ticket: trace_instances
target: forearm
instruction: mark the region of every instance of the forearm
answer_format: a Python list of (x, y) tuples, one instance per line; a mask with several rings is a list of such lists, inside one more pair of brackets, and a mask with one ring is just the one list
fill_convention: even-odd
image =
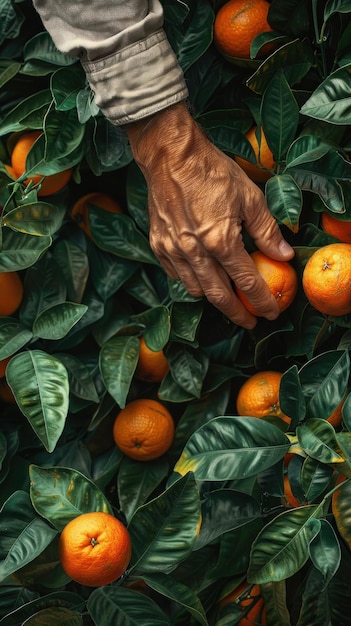
[(158, 0), (94, 0), (88, 3), (84, 0), (32, 0), (45, 26), (58, 49), (71, 55), (79, 57), (86, 73), (90, 85), (95, 94), (95, 101), (107, 118), (114, 124), (121, 125), (150, 115), (186, 98), (187, 90), (182, 72), (162, 28), (163, 20), (162, 6)]

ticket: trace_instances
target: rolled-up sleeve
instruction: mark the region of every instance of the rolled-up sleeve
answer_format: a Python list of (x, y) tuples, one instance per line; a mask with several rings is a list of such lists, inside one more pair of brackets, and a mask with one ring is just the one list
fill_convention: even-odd
[(85, 0), (33, 0), (44, 26), (51, 36), (58, 49), (70, 55), (79, 57), (94, 95), (96, 103), (107, 118), (116, 125), (123, 125), (143, 118), (185, 99), (188, 94), (183, 74), (163, 29), (163, 10), (159, 0), (93, 0), (89, 2)]

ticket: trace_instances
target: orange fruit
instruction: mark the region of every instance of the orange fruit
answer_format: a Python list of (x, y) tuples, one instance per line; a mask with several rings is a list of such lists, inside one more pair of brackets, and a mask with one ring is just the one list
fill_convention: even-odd
[(242, 610), (245, 611), (245, 616), (237, 622), (237, 626), (251, 626), (254, 624), (261, 624), (262, 626), (266, 626), (266, 613), (264, 605), (264, 600), (261, 594), (260, 586), (256, 584), (250, 585), (247, 581), (243, 581), (239, 586), (221, 600), (219, 604), (221, 608), (229, 603), (234, 602), (239, 605)]
[[(228, 0), (219, 10), (216, 15), (214, 25), (214, 42), (220, 52), (226, 56), (243, 59), (249, 59), (251, 44), (255, 37), (261, 33), (273, 30), (267, 20), (270, 4), (265, 0)], [(271, 45), (262, 47), (261, 55), (265, 55), (272, 49)]]
[[(255, 251), (250, 255), (259, 273), (267, 284), (271, 293), (277, 301), (281, 312), (285, 311), (291, 304), (296, 296), (298, 285), (298, 279), (296, 271), (290, 263), (285, 261), (280, 261), (272, 259), (266, 255), (259, 251)], [(248, 299), (244, 292), (236, 287), (236, 292), (240, 300), (247, 310), (255, 316), (259, 316), (258, 312)]]
[(129, 533), (124, 524), (112, 515), (105, 512), (92, 512), (79, 515), (73, 519), (64, 527), (59, 540), (59, 558), (62, 566), (67, 575), (75, 581), (83, 585), (95, 587), (106, 585), (118, 579), (125, 571), (130, 561), (131, 555), (131, 541)]
[(263, 130), (261, 129), (259, 141), (257, 137), (257, 127), (253, 126), (245, 135), (246, 139), (248, 140), (255, 154), (256, 160), (256, 165), (241, 157), (237, 156), (236, 155), (235, 160), (249, 177), (252, 180), (257, 183), (263, 183), (273, 176), (272, 170), (275, 171), (276, 164), (272, 152), (269, 147)]
[(116, 418), (113, 429), (113, 434), (114, 440), (119, 449), (123, 451), (125, 455), (135, 460), (144, 461), (152, 460), (161, 456), (167, 451), (173, 442), (174, 434), (174, 423), (171, 415), (164, 405), (157, 401), (152, 399), (136, 399), (125, 406), (119, 413)]
[(334, 237), (338, 238), (342, 242), (351, 244), (351, 221), (345, 221), (337, 218), (331, 215), (327, 212), (323, 211), (321, 215), (321, 223), (323, 230)]
[(76, 201), (71, 210), (71, 217), (92, 241), (92, 238), (89, 219), (89, 205), (94, 205), (105, 210), (105, 211), (118, 214), (123, 212), (121, 207), (118, 201), (108, 194), (104, 192), (91, 192), (81, 197)]
[[(26, 161), (28, 153), (37, 139), (42, 135), (42, 131), (35, 130), (24, 134), (19, 137), (12, 151), (11, 158), (11, 165), (12, 171), (8, 170), (11, 174), (13, 173), (15, 178), (18, 178), (24, 174), (26, 170)], [(55, 174), (44, 176), (39, 172), (28, 177), (25, 182), (27, 184), (31, 181), (36, 185), (42, 183), (38, 192), (38, 196), (48, 196), (56, 193), (62, 189), (69, 181), (72, 175), (73, 169), (69, 168)]]
[(140, 345), (139, 356), (137, 366), (135, 373), (136, 379), (147, 382), (160, 382), (169, 370), (169, 365), (163, 350), (155, 351), (151, 350), (147, 345), (143, 336), (140, 336)]
[(309, 259), (306, 264), (303, 272), (302, 283), (305, 294), (308, 300), (313, 307), (320, 312), (326, 315), (337, 316), (351, 314), (351, 244), (343, 243), (334, 243), (322, 247), (316, 250)]
[(279, 372), (267, 370), (258, 372), (254, 374), (243, 383), (238, 392), (236, 402), (237, 414), (244, 416), (250, 416), (260, 418), (267, 416), (275, 416), (282, 419), (285, 423), (290, 423), (290, 418), (281, 411), (279, 399), (279, 393), (282, 374)]
[(1, 296), (0, 301), (0, 315), (5, 316), (11, 316), (19, 307), (23, 298), (23, 286), (22, 281), (18, 273), (15, 271), (13, 272), (0, 272), (0, 292)]

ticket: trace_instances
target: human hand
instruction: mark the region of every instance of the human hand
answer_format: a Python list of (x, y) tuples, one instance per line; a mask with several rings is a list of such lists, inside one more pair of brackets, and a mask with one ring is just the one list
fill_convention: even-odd
[(256, 318), (247, 311), (236, 296), (233, 283), (244, 292), (260, 314), (270, 320), (275, 319), (279, 314), (278, 304), (260, 275), (244, 246), (241, 232), (244, 227), (262, 252), (277, 260), (288, 261), (293, 257), (294, 251), (284, 239), (278, 226), (267, 206), (262, 191), (251, 181), (237, 164), (213, 145), (206, 137), (193, 119), (183, 102), (158, 113), (150, 119), (130, 124), (126, 127), (134, 157), (145, 177), (148, 188), (148, 199), (150, 222), (150, 245), (168, 275), (174, 279), (180, 279), (189, 293), (196, 298), (205, 295), (210, 302), (234, 323), (249, 329), (255, 326)]

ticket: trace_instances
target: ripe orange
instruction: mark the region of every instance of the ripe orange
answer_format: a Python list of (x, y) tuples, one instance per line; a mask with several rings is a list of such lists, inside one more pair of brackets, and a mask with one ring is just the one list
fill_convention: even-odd
[(256, 158), (256, 164), (254, 164), (241, 157), (237, 156), (236, 155), (235, 160), (250, 178), (252, 180), (257, 183), (263, 183), (273, 176), (272, 170), (275, 171), (276, 164), (272, 152), (269, 147), (263, 130), (261, 128), (259, 142), (257, 136), (257, 128), (255, 125), (247, 132), (245, 136), (253, 148)]
[(83, 585), (96, 587), (106, 585), (118, 579), (125, 571), (130, 561), (131, 555), (131, 541), (129, 533), (124, 524), (112, 515), (104, 512), (92, 512), (79, 515), (73, 519), (64, 527), (59, 540), (59, 558), (62, 566), (67, 575), (75, 581)]
[(237, 626), (251, 626), (254, 624), (261, 624), (262, 626), (266, 626), (266, 611), (264, 605), (264, 600), (261, 594), (260, 586), (256, 584), (250, 585), (247, 581), (243, 581), (239, 586), (221, 600), (219, 604), (221, 608), (231, 602), (238, 604), (243, 611), (247, 611), (244, 617), (237, 622)]
[[(11, 167), (16, 178), (22, 176), (26, 170), (26, 161), (28, 153), (37, 139), (42, 135), (42, 131), (31, 131), (20, 136), (13, 149), (11, 156)], [(27, 185), (31, 181), (36, 185), (41, 183), (41, 186), (38, 192), (38, 196), (48, 196), (56, 193), (62, 189), (69, 181), (72, 175), (73, 169), (69, 168), (57, 173), (43, 177), (43, 175), (39, 172), (28, 177), (25, 181)]]
[(334, 316), (345, 315), (351, 313), (351, 244), (343, 243), (334, 243), (322, 247), (316, 250), (312, 255), (307, 262), (303, 272), (302, 281), (303, 288), (306, 296), (311, 305), (321, 313)]
[[(291, 304), (296, 296), (298, 285), (298, 279), (296, 271), (289, 262), (283, 261), (279, 261), (272, 259), (259, 251), (255, 251), (250, 255), (258, 271), (267, 284), (271, 293), (277, 301), (281, 312), (285, 311)], [(248, 311), (254, 315), (259, 316), (258, 312), (248, 299), (243, 291), (237, 288), (236, 292), (240, 300)]]
[(71, 210), (71, 217), (90, 239), (92, 239), (89, 218), (89, 205), (94, 205), (105, 210), (106, 211), (112, 213), (123, 213), (122, 209), (119, 203), (110, 195), (104, 192), (91, 192), (81, 197), (76, 201)]
[(123, 451), (126, 456), (139, 461), (148, 461), (159, 457), (165, 453), (171, 445), (174, 437), (174, 423), (171, 415), (164, 405), (157, 401), (152, 399), (137, 399), (129, 403), (119, 413), (116, 418), (113, 429), (114, 440), (119, 449)]
[[(273, 31), (267, 20), (269, 4), (266, 0), (229, 0), (217, 12), (214, 24), (214, 42), (220, 52), (226, 56), (243, 59), (249, 59), (251, 43), (258, 34), (265, 32)], [(265, 55), (271, 50), (271, 46), (264, 46), (261, 51), (261, 55)]]
[(23, 286), (22, 281), (18, 273), (15, 271), (13, 272), (0, 272), (0, 292), (1, 296), (0, 301), (0, 315), (5, 316), (11, 316), (19, 307), (23, 298)]
[(243, 383), (239, 390), (236, 401), (236, 406), (238, 414), (244, 416), (250, 416), (259, 418), (270, 415), (275, 416), (281, 419), (286, 423), (290, 423), (290, 418), (281, 411), (279, 400), (279, 393), (282, 374), (278, 372), (268, 370), (258, 372), (254, 374)]
[(344, 243), (351, 243), (351, 221), (344, 221), (333, 216), (324, 210), (321, 215), (321, 224), (324, 231), (333, 236), (337, 238)]
[(136, 379), (147, 382), (160, 382), (169, 370), (169, 366), (163, 350), (155, 351), (151, 350), (147, 345), (143, 336), (140, 336), (140, 348), (137, 366), (135, 373)]

